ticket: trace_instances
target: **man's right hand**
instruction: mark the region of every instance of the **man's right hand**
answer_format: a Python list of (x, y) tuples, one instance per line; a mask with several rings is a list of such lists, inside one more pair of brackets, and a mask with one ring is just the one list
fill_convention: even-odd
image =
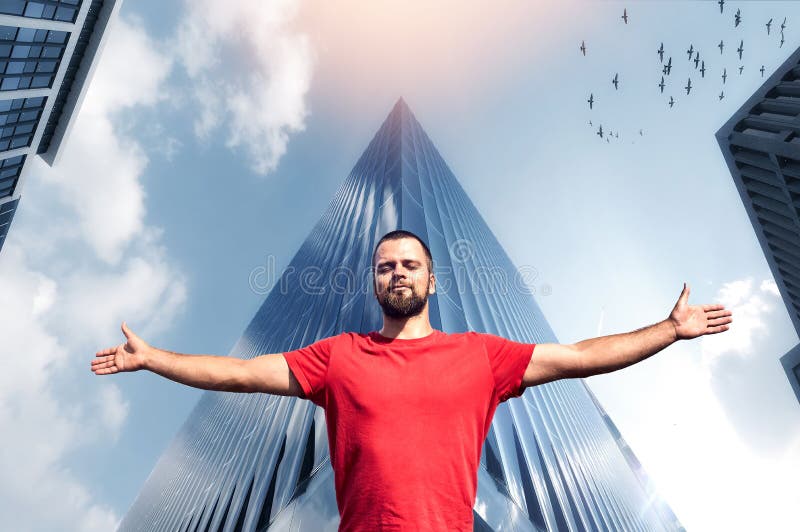
[(98, 375), (114, 374), (120, 372), (128, 372), (145, 369), (174, 381), (200, 389), (248, 393), (267, 393), (286, 396), (303, 396), (302, 387), (291, 371), (285, 358), (282, 353), (261, 355), (251, 359), (244, 359), (207, 355), (189, 355), (172, 352), (152, 347), (132, 332), (123, 321), (121, 328), (127, 341), (123, 344), (100, 351), (91, 363), (91, 370)]
[(91, 361), (91, 370), (97, 375), (113, 374), (119, 372), (125, 372), (136, 371), (144, 367), (144, 360), (147, 353), (150, 349), (150, 346), (128, 328), (124, 321), (121, 327), (127, 341), (117, 346), (108, 348), (96, 353), (96, 358)]

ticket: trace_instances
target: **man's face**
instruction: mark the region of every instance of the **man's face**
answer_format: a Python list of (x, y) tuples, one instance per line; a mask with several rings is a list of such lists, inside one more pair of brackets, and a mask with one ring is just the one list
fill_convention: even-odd
[(435, 281), (428, 269), (426, 256), (421, 244), (414, 238), (401, 238), (403, 239), (385, 241), (378, 247), (375, 257), (375, 289), (376, 297), (386, 315), (393, 318), (404, 318), (419, 315), (425, 307), (429, 295), (435, 292)]

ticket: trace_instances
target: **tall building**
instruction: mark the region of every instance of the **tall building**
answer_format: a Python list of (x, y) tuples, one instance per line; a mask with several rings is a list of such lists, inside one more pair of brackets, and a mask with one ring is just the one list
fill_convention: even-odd
[[(800, 336), (800, 126), (797, 118), (800, 113), (800, 48), (798, 48), (718, 131), (716, 136), (742, 201), (766, 258), (795, 329)], [(800, 400), (800, 343), (780, 359), (798, 400)]]
[(60, 146), (69, 130), (71, 119), (81, 102), (102, 43), (106, 25), (121, 4), (121, 0), (0, 0), (0, 251), (4, 243), (20, 199), (26, 175), (26, 161), (38, 153), (48, 164), (53, 164)]
[[(437, 293), (429, 299), (431, 325), (446, 332), (483, 331), (526, 342), (556, 342), (556, 338), (524, 281), (525, 268), (516, 269), (404, 101), (399, 100), (229, 355), (242, 358), (291, 350), (344, 331), (366, 332), (382, 328), (381, 310), (374, 298), (370, 281), (371, 252), (380, 236), (399, 227), (421, 236), (431, 248), (437, 280)], [(266, 395), (206, 392), (159, 461), (120, 526), (120, 531), (318, 531), (335, 530), (339, 521), (323, 411), (307, 400)], [(581, 380), (567, 380), (527, 389), (522, 397), (500, 404), (483, 448), (474, 516), (476, 530), (560, 531), (609, 530), (681, 530), (678, 520), (653, 490), (630, 449)]]

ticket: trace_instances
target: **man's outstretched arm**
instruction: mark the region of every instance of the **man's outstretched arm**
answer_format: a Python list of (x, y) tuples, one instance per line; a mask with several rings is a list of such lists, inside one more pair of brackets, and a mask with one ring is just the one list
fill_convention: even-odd
[(302, 392), (299, 382), (295, 378), (282, 354), (268, 354), (247, 360), (230, 357), (207, 355), (189, 355), (176, 353), (152, 347), (134, 333), (123, 322), (122, 330), (126, 337), (126, 343), (100, 351), (91, 363), (91, 370), (98, 375), (102, 375), (141, 370), (147, 370), (188, 386), (209, 390), (240, 392), (259, 392), (280, 395), (300, 396)]
[(668, 318), (660, 322), (631, 332), (589, 339), (571, 345), (551, 344), (537, 344), (523, 378), (523, 385), (527, 387), (564, 378), (581, 378), (614, 371), (642, 361), (680, 339), (689, 339), (704, 335), (727, 331), (732, 320), (732, 312), (717, 304), (692, 306), (688, 304), (689, 288), (684, 282), (684, 288), (676, 304)]

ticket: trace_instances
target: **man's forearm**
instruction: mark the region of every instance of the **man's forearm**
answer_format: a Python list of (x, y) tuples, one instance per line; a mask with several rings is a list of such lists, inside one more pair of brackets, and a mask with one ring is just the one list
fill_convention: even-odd
[(588, 339), (574, 344), (580, 353), (584, 376), (589, 376), (601, 373), (606, 373), (626, 367), (649, 357), (676, 341), (677, 337), (674, 324), (669, 318), (660, 322), (631, 332)]
[(243, 360), (237, 358), (208, 355), (189, 355), (176, 353), (156, 348), (150, 347), (144, 359), (144, 368), (169, 379), (186, 385), (207, 390), (228, 391), (248, 391), (243, 388), (245, 373), (243, 367)]

